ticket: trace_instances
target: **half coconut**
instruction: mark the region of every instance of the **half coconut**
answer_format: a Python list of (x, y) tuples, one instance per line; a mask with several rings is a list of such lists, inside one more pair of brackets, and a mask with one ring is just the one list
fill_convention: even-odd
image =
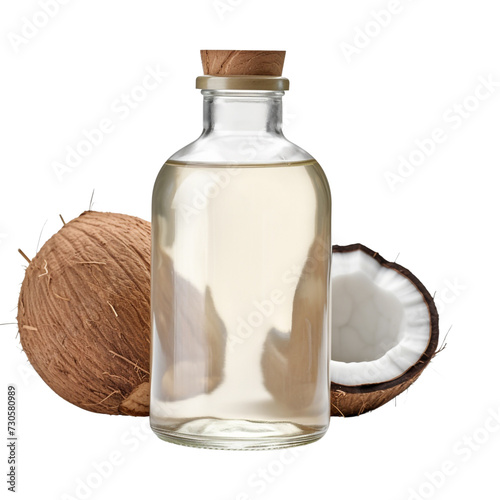
[(331, 416), (356, 416), (383, 405), (408, 388), (419, 376), (435, 354), (438, 343), (438, 314), (432, 297), (420, 281), (409, 271), (398, 264), (386, 260), (377, 253), (360, 244), (344, 246), (334, 246), (332, 258), (331, 358), (330, 367), (331, 393)]

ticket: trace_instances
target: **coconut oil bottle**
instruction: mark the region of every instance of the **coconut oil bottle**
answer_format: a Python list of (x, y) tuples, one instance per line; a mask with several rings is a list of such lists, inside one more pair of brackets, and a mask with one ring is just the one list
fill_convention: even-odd
[(154, 187), (152, 209), (152, 332), (150, 420), (153, 431), (164, 440), (192, 446), (225, 449), (267, 449), (304, 444), (320, 438), (328, 428), (330, 411), (329, 386), (328, 295), (329, 291), (331, 202), (328, 182), (319, 164), (306, 152), (288, 141), (281, 132), (282, 98), (289, 81), (281, 76), (284, 52), (230, 51), (201, 51), (205, 74), (196, 81), (203, 94), (203, 132), (198, 139), (173, 155), (161, 169)]

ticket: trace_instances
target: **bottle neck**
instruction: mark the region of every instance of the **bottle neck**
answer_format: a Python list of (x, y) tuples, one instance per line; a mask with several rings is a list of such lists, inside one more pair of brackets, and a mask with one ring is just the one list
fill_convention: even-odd
[(204, 101), (203, 108), (203, 133), (244, 134), (259, 134), (282, 135), (282, 97), (284, 93), (280, 91), (225, 91), (203, 90)]

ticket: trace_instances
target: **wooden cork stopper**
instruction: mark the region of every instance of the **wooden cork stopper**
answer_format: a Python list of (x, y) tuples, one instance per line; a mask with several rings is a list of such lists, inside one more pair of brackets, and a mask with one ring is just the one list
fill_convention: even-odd
[(204, 73), (205, 75), (220, 76), (251, 75), (263, 75), (281, 77), (286, 51), (265, 51), (243, 50), (201, 50), (201, 55)]

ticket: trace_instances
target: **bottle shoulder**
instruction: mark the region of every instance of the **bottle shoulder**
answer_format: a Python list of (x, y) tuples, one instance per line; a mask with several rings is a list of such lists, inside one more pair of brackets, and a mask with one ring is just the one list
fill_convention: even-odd
[(246, 164), (294, 162), (314, 160), (310, 154), (280, 134), (263, 133), (252, 135), (241, 133), (202, 133), (199, 138), (174, 153), (167, 161), (189, 162), (191, 163)]

